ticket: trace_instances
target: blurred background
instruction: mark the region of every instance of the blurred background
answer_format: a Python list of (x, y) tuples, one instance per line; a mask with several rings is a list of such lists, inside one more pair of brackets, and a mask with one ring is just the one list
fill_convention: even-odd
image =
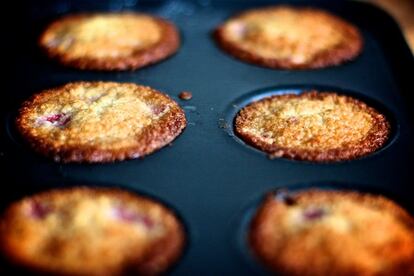
[[(191, 3), (198, 6), (209, 6), (212, 2), (223, 1), (241, 2), (246, 1), (251, 2), (255, 0), (38, 0), (34, 1), (12, 1), (11, 5), (20, 5), (24, 2), (24, 6), (19, 7), (19, 11), (23, 7), (26, 11), (25, 18), (42, 17), (42, 14), (47, 14), (52, 10), (64, 13), (70, 10), (83, 10), (83, 7), (90, 7), (92, 1), (96, 9), (109, 9), (114, 11), (133, 8), (141, 4), (159, 6), (163, 6), (167, 11), (177, 9), (184, 9), (187, 7), (182, 3)], [(394, 17), (400, 25), (414, 54), (414, 0), (352, 0), (355, 1), (361, 1), (370, 2), (375, 5), (379, 6), (384, 9)], [(298, 2), (294, 0), (282, 2)], [(309, 2), (324, 2), (320, 0)], [(332, 1), (346, 1), (344, 0), (329, 0)], [(273, 1), (276, 3), (281, 1)], [(184, 14), (187, 11), (183, 10)], [(187, 8), (190, 9), (189, 5)]]
[(364, 0), (370, 2), (381, 7), (390, 13), (398, 22), (403, 30), (407, 40), (408, 41), (412, 51), (414, 54), (414, 0)]

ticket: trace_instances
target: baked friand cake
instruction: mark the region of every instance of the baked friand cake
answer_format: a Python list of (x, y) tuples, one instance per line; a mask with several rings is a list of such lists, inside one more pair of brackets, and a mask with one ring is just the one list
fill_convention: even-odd
[(64, 162), (106, 162), (141, 157), (150, 153), (172, 142), (182, 131), (186, 125), (186, 120), (184, 112), (175, 101), (168, 96), (152, 88), (131, 83), (101, 82), (74, 82), (36, 94), (23, 103), (16, 120), (17, 128), (24, 138), (34, 150), (57, 161)]
[(249, 10), (230, 18), (215, 30), (215, 38), (221, 48), (235, 57), (244, 61), (267, 67), (279, 69), (304, 69), (319, 68), (336, 65), (355, 59), (363, 49), (363, 39), (357, 27), (346, 21), (326, 11), (314, 8), (282, 5)]
[(282, 190), (267, 196), (260, 206), (252, 221), (248, 236), (253, 255), (271, 271), (279, 275), (379, 275), (385, 276), (408, 275), (414, 275), (414, 218), (394, 202), (382, 196), (350, 191), (340, 191), (312, 189), (292, 192)]
[(267, 97), (250, 104), (240, 110), (235, 120), (235, 131), (243, 140), (273, 157), (284, 157), (292, 159), (320, 162), (328, 162), (350, 160), (370, 154), (384, 145), (390, 134), (390, 124), (386, 117), (378, 111), (359, 100), (352, 97), (338, 94), (334, 92), (322, 92), (311, 90), (298, 94), (284, 94)]
[(172, 211), (157, 201), (124, 190), (112, 188), (75, 187), (71, 188), (50, 190), (26, 197), (11, 204), (6, 210), (0, 221), (0, 249), (5, 258), (13, 264), (26, 269), (35, 273), (51, 275), (155, 275), (164, 272), (176, 262), (182, 254), (186, 240), (184, 227)]
[(167, 20), (141, 13), (125, 12), (123, 13), (96, 13), (68, 15), (57, 20), (49, 25), (40, 37), (40, 45), (50, 57), (54, 58), (66, 65), (82, 69), (105, 70), (120, 70), (135, 69), (158, 62), (174, 54), (179, 48), (180, 40), (177, 28)]

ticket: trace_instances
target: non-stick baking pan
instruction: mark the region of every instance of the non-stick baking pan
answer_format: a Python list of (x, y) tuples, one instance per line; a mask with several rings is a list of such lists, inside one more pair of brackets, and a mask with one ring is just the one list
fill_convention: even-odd
[[(395, 199), (413, 213), (414, 186), (411, 177), (413, 169), (413, 124), (408, 97), (412, 91), (413, 57), (395, 21), (382, 10), (362, 2), (342, 1), (291, 1), (294, 5), (317, 6), (328, 10), (356, 24), (362, 31), (365, 43), (363, 53), (354, 61), (339, 66), (316, 70), (274, 70), (244, 63), (229, 56), (216, 47), (211, 35), (213, 29), (231, 15), (249, 8), (281, 3), (280, 1), (159, 1), (41, 1), (10, 9), (16, 18), (12, 29), (5, 32), (8, 39), (3, 66), (5, 68), (2, 93), (0, 154), (2, 178), (0, 192), (2, 207), (15, 198), (46, 188), (79, 185), (119, 186), (158, 198), (178, 212), (187, 228), (189, 240), (185, 254), (178, 264), (169, 272), (173, 275), (246, 275), (265, 273), (251, 256), (244, 239), (251, 213), (265, 193), (279, 187), (319, 187), (342, 188), (380, 193)], [(188, 123), (186, 130), (172, 144), (145, 158), (107, 164), (59, 164), (35, 154), (25, 145), (14, 128), (14, 121), (18, 108), (22, 101), (40, 90), (77, 80), (106, 80), (144, 84), (165, 92), (177, 100), (186, 112)], [(392, 134), (386, 146), (371, 155), (351, 161), (325, 164), (268, 158), (265, 154), (247, 145), (233, 134), (233, 119), (238, 110), (250, 102), (267, 95), (290, 92), (297, 93), (310, 88), (333, 90), (362, 99), (385, 114), (392, 124)], [(46, 24), (63, 14), (84, 11), (112, 10), (117, 11), (123, 9), (137, 10), (159, 15), (175, 22), (181, 31), (182, 45), (178, 53), (167, 60), (137, 71), (117, 72), (82, 71), (63, 67), (45, 57), (37, 46), (37, 37)], [(193, 92), (193, 100), (181, 101), (177, 95), (184, 90)]]

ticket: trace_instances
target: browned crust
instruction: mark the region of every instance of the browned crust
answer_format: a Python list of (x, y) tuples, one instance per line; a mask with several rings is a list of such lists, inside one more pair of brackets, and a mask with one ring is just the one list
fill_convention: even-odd
[[(307, 91), (300, 94), (288, 94), (271, 96), (250, 104), (241, 110), (238, 114), (235, 121), (235, 128), (236, 134), (240, 136), (247, 143), (269, 154), (271, 158), (276, 157), (283, 157), (296, 160), (312, 161), (317, 162), (331, 162), (349, 160), (368, 155), (383, 146), (388, 139), (390, 134), (390, 124), (384, 115), (380, 114), (375, 109), (356, 99), (351, 97), (342, 95), (332, 92), (319, 92), (313, 90)], [(328, 150), (310, 150), (290, 148), (285, 148), (270, 144), (263, 141), (250, 134), (243, 131), (242, 126), (249, 122), (249, 112), (244, 110), (247, 107), (254, 109), (257, 103), (271, 101), (275, 99), (288, 99), (297, 98), (322, 99), (328, 95), (332, 95), (344, 97), (346, 101), (357, 106), (372, 116), (375, 131), (370, 131), (367, 137), (352, 147), (340, 148)]]
[(96, 147), (86, 146), (68, 146), (70, 145), (59, 146), (54, 143), (48, 143), (33, 136), (31, 131), (32, 127), (24, 118), (36, 104), (40, 99), (61, 90), (66, 90), (78, 86), (88, 84), (88, 82), (74, 82), (55, 88), (49, 89), (34, 95), (29, 100), (25, 101), (19, 111), (19, 115), (16, 120), (17, 129), (29, 144), (36, 152), (53, 159), (57, 162), (87, 162), (91, 163), (121, 161), (127, 159), (131, 159), (145, 156), (171, 143), (183, 130), (186, 126), (187, 121), (184, 112), (175, 101), (165, 94), (149, 87), (145, 87), (151, 90), (155, 95), (166, 101), (174, 103), (172, 110), (156, 123), (146, 127), (144, 131), (136, 139), (137, 143), (133, 146), (116, 150), (117, 149), (104, 149)]
[[(262, 231), (262, 226), (265, 221), (269, 219), (269, 216), (278, 206), (286, 204), (281, 200), (275, 200), (275, 196), (277, 192), (271, 192), (265, 198), (256, 212), (251, 222), (248, 237), (248, 242), (255, 256), (259, 258), (261, 262), (274, 272), (280, 273), (282, 275), (379, 275), (414, 275), (414, 254), (411, 259), (397, 263), (384, 274), (375, 274), (371, 271), (361, 271), (360, 268), (349, 267), (349, 271), (339, 270), (333, 264), (336, 263), (332, 260), (332, 265), (328, 268), (324, 268), (316, 267), (311, 265), (312, 261), (301, 258), (301, 252), (297, 252), (297, 262), (309, 262), (310, 265), (306, 271), (301, 270), (291, 266), (287, 269), (277, 256), (281, 252), (274, 252), (273, 257), (266, 254), (264, 249), (268, 247), (269, 242)], [(290, 192), (285, 190), (294, 202), (299, 205), (303, 202), (312, 202), (315, 200), (322, 200), (326, 202), (334, 204), (339, 201), (345, 199), (350, 199), (360, 203), (363, 206), (367, 206), (395, 216), (414, 236), (414, 219), (407, 211), (389, 199), (383, 196), (349, 191), (339, 191), (315, 189), (308, 189), (310, 190), (294, 191)], [(318, 258), (317, 253), (314, 258)], [(327, 273), (326, 269), (330, 270)]]
[(75, 21), (95, 15), (92, 13), (82, 13), (84, 14), (69, 15), (55, 21), (49, 25), (40, 37), (39, 44), (50, 58), (56, 59), (61, 63), (67, 66), (74, 67), (79, 69), (112, 71), (117, 70), (135, 70), (158, 62), (174, 54), (178, 49), (180, 45), (180, 40), (179, 33), (174, 24), (164, 19), (152, 16), (153, 20), (158, 24), (161, 30), (161, 38), (157, 43), (146, 48), (135, 52), (129, 56), (112, 58), (92, 58), (88, 57), (76, 58), (75, 59), (66, 54), (62, 54), (52, 47), (48, 46), (45, 40), (47, 33), (54, 32), (62, 25), (69, 23), (67, 22)]
[[(307, 63), (300, 64), (294, 63), (288, 59), (266, 58), (251, 52), (242, 48), (238, 44), (228, 40), (224, 31), (224, 25), (221, 25), (215, 29), (213, 35), (216, 41), (221, 48), (231, 55), (241, 60), (258, 65), (275, 69), (315, 69), (338, 65), (354, 59), (362, 52), (363, 46), (363, 38), (357, 27), (347, 22), (340, 18), (320, 9), (305, 7), (307, 8), (297, 8), (295, 9), (306, 11), (314, 11), (319, 13), (323, 13), (335, 19), (336, 23), (347, 35), (347, 43), (343, 43), (335, 47), (325, 51), (315, 56), (312, 60)], [(254, 10), (249, 10), (234, 16), (230, 19), (236, 19)], [(268, 7), (264, 9), (278, 8), (283, 6), (276, 6), (274, 7)]]
[[(79, 186), (70, 188), (60, 189), (55, 189), (39, 193), (21, 200), (29, 199), (41, 200), (47, 198), (51, 199), (62, 196), (77, 191), (81, 191), (91, 196), (102, 195), (111, 196), (120, 199), (125, 202), (138, 201), (144, 202), (149, 205), (159, 205), (165, 214), (174, 218), (173, 223), (168, 225), (167, 233), (162, 238), (157, 240), (143, 258), (139, 262), (127, 263), (123, 267), (119, 267), (113, 271), (106, 269), (101, 269), (105, 274), (99, 273), (92, 275), (157, 275), (164, 272), (174, 264), (182, 256), (186, 242), (186, 238), (185, 229), (172, 210), (153, 200), (118, 188), (95, 188)], [(0, 250), (2, 254), (11, 264), (21, 267), (42, 275), (75, 275), (67, 271), (57, 270), (51, 271), (51, 268), (41, 266), (33, 259), (27, 258), (9, 246), (7, 239), (7, 233), (13, 230), (13, 219), (15, 215), (19, 210), (20, 201), (16, 201), (7, 208), (1, 218), (0, 223)], [(90, 272), (86, 273), (75, 274), (78, 275), (91, 275)], [(105, 266), (104, 260), (101, 266)]]

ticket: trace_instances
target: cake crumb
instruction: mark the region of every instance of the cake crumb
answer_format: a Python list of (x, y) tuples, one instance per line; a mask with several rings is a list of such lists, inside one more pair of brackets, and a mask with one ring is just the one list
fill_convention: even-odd
[(192, 98), (192, 93), (188, 91), (183, 91), (179, 94), (179, 98), (182, 100), (191, 100)]

